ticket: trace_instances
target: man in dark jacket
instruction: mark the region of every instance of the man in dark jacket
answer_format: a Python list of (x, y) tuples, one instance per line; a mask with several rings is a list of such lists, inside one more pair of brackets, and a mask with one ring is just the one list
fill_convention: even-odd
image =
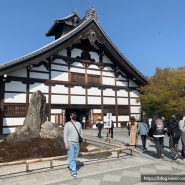
[[(172, 156), (174, 160), (178, 159), (178, 149), (180, 137), (181, 136), (179, 127), (179, 123), (178, 123), (179, 121), (177, 117), (178, 116), (173, 115), (171, 118), (168, 128), (169, 143), (169, 147), (171, 151)], [(174, 134), (175, 130), (178, 130), (179, 131), (179, 135), (175, 137), (174, 138)]]
[(101, 138), (102, 138), (101, 133), (103, 126), (103, 122), (101, 118), (102, 117), (98, 117), (98, 119), (96, 123), (96, 127), (98, 128), (98, 136), (96, 137)]

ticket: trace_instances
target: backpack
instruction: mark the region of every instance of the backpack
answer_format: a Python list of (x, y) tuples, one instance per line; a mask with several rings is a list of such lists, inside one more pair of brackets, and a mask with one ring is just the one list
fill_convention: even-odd
[(178, 125), (172, 129), (172, 136), (175, 140), (179, 140), (181, 136), (181, 131), (178, 126)]
[(162, 119), (157, 119), (155, 120), (156, 126), (156, 130), (159, 132), (163, 132), (164, 128), (164, 124)]

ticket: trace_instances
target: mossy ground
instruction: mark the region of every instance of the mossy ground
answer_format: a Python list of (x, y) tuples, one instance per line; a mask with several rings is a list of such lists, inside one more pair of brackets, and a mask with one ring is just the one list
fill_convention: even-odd
[[(67, 154), (66, 150), (64, 149), (54, 147), (55, 139), (50, 139), (34, 138), (28, 143), (11, 143), (4, 141), (0, 142), (0, 163), (7, 162), (15, 161), (20, 160), (33, 159), (58, 156), (63, 156)], [(80, 149), (81, 152), (87, 152), (88, 150), (87, 148), (88, 144), (86, 143), (82, 143)]]

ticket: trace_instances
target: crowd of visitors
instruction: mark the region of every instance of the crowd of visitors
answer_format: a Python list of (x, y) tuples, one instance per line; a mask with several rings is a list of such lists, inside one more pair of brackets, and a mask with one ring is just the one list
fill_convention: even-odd
[(141, 137), (142, 145), (142, 149), (144, 150), (148, 149), (146, 147), (147, 140), (151, 140), (155, 145), (157, 155), (159, 159), (163, 159), (164, 155), (163, 156), (164, 144), (164, 138), (166, 134), (169, 138), (169, 147), (171, 151), (172, 158), (176, 161), (179, 157), (179, 152), (178, 154), (179, 146), (179, 142), (181, 139), (182, 145), (181, 154), (181, 158), (185, 158), (185, 120), (183, 120), (183, 114), (180, 114), (172, 115), (170, 120), (168, 121), (165, 120), (164, 117), (159, 117), (158, 113), (154, 113), (150, 126), (144, 122), (143, 118), (141, 118), (139, 123), (135, 122), (135, 117), (132, 116), (130, 120), (127, 124), (127, 128), (129, 132), (129, 145), (135, 147), (137, 146), (138, 140), (138, 135), (142, 136)]
[[(155, 146), (157, 155), (159, 159), (163, 159), (164, 155), (163, 153), (164, 147), (164, 139), (165, 135), (169, 137), (169, 149), (171, 150), (171, 154), (173, 159), (176, 160), (180, 157), (178, 152), (180, 139), (182, 143), (181, 156), (183, 158), (185, 158), (185, 120), (183, 120), (183, 114), (179, 114), (173, 115), (171, 116), (170, 120), (166, 121), (164, 117), (160, 116), (159, 115), (158, 113), (154, 112), (151, 124), (146, 123), (143, 118), (140, 118), (139, 122), (137, 122), (134, 116), (131, 116), (130, 120), (127, 124), (128, 133), (129, 137), (129, 145), (133, 147), (133, 148), (137, 147), (138, 143), (138, 136), (142, 137), (141, 138), (142, 146), (142, 150), (144, 151), (148, 150), (146, 146), (148, 141), (154, 142)], [(101, 132), (104, 124), (100, 116), (96, 122), (96, 126), (98, 129), (98, 138), (102, 138)], [(113, 121), (111, 127), (112, 128), (108, 128), (107, 137), (109, 133), (113, 139), (113, 132), (114, 126)]]
[[(177, 160), (179, 157), (179, 142), (181, 139), (182, 145), (181, 154), (181, 158), (185, 158), (185, 120), (182, 118), (185, 117), (181, 114), (172, 115), (170, 120), (166, 121), (164, 118), (159, 116), (158, 113), (154, 113), (153, 118), (150, 125), (146, 123), (142, 117), (138, 123), (133, 115), (127, 125), (128, 132), (129, 138), (129, 145), (135, 148), (138, 144), (138, 136), (142, 137), (141, 138), (143, 151), (147, 150), (146, 144), (148, 139), (155, 143), (156, 152), (159, 159), (163, 159), (164, 155), (163, 156), (164, 144), (164, 138), (166, 134), (169, 138), (169, 147), (171, 151), (171, 154), (174, 160)], [(81, 143), (80, 139), (82, 136), (82, 127), (81, 123), (77, 121), (77, 116), (76, 112), (71, 112), (69, 115), (70, 121), (67, 122), (64, 127), (64, 138), (65, 148), (67, 152), (69, 164), (69, 170), (73, 178), (77, 178), (76, 161), (78, 157), (80, 149), (80, 143)], [(96, 124), (97, 129), (98, 127), (98, 138), (102, 138), (102, 129), (104, 125), (102, 118), (98, 117)], [(114, 123), (111, 120), (111, 125), (107, 132), (107, 137), (111, 134), (111, 138), (113, 138)]]

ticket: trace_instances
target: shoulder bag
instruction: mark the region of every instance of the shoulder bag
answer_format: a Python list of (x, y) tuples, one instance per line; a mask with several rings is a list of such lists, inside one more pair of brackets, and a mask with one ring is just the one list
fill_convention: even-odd
[(73, 122), (71, 122), (75, 128), (78, 134), (79, 138), (79, 143), (81, 144), (83, 141), (83, 139), (80, 135), (76, 127)]

